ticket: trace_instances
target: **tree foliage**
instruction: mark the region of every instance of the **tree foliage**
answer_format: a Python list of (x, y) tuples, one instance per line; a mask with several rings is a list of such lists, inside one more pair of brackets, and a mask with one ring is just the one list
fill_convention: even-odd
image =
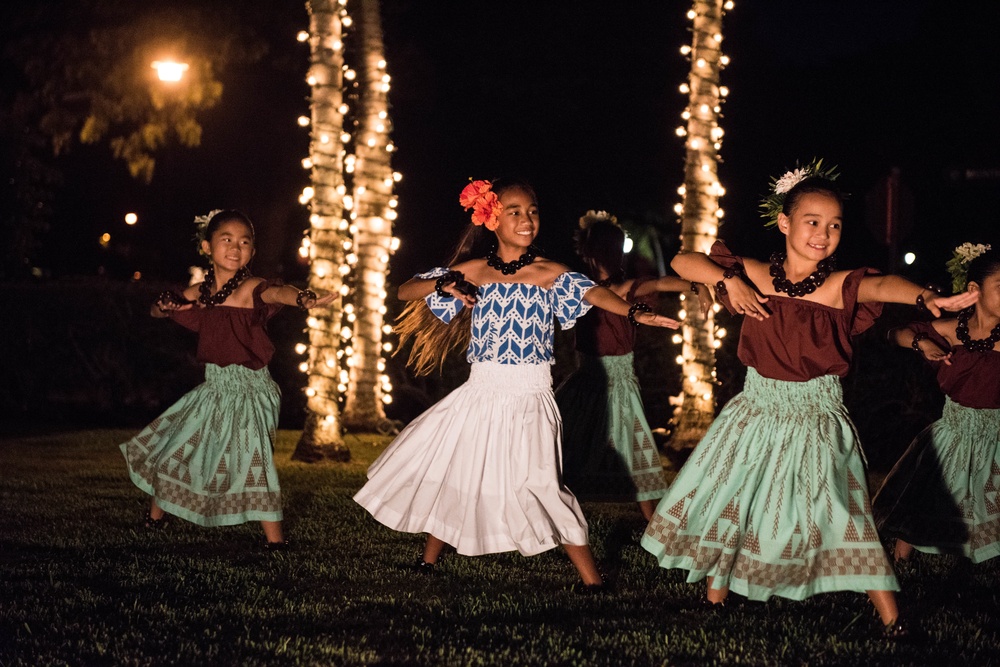
[[(2, 103), (0, 107), (0, 136), (8, 167), (3, 220), (15, 258), (26, 258), (36, 234), (45, 230), (53, 188), (58, 187), (59, 174), (52, 169), (53, 158), (69, 151), (74, 145), (106, 143), (112, 154), (124, 162), (133, 177), (147, 183), (153, 178), (156, 153), (172, 143), (196, 148), (202, 139), (199, 115), (219, 102), (224, 91), (219, 76), (229, 66), (256, 61), (265, 54), (265, 43), (254, 34), (247, 16), (253, 13), (252, 3), (141, 2), (117, 0), (76, 0), (72, 3), (53, 0), (15, 1), (0, 8)], [(151, 63), (167, 59), (188, 63), (182, 79), (174, 83), (160, 81)]]

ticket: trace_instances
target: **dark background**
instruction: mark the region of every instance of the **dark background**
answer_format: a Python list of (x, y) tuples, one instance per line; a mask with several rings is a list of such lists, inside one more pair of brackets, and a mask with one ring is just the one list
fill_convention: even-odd
[[(394, 169), (402, 173), (397, 233), (403, 243), (392, 264), (393, 275), (405, 277), (444, 258), (465, 219), (456, 196), (467, 179), (519, 174), (537, 185), (543, 216), (541, 244), (549, 255), (570, 261), (568, 238), (577, 218), (588, 208), (607, 209), (623, 219), (658, 224), (670, 238), (678, 229), (672, 209), (682, 176), (683, 145), (674, 133), (686, 100), (677, 90), (689, 67), (678, 48), (689, 41), (688, 2), (634, 1), (621, 3), (507, 1), (495, 3), (387, 0), (383, 12), (395, 144)], [(722, 202), (727, 215), (720, 233), (740, 252), (762, 255), (781, 242), (776, 232), (762, 230), (755, 208), (771, 177), (817, 155), (841, 168), (843, 185), (852, 193), (840, 265), (873, 264), (885, 268), (892, 262), (868, 227), (865, 198), (894, 166), (914, 198), (910, 233), (898, 250), (917, 252), (917, 263), (904, 269), (918, 279), (945, 282), (943, 264), (955, 245), (993, 233), (1000, 171), (996, 90), (1000, 65), (997, 3), (952, 4), (931, 0), (739, 2), (725, 17), (723, 51), (733, 58), (721, 79), (732, 91), (724, 107), (721, 181), (728, 191)], [(260, 29), (271, 49), (260, 63), (223, 74), (223, 103), (206, 115), (202, 147), (170, 150), (160, 157), (152, 185), (134, 183), (102, 147), (79, 148), (61, 163), (66, 179), (42, 261), (54, 275), (95, 274), (99, 266), (124, 277), (139, 269), (148, 278), (182, 280), (196, 258), (189, 242), (192, 216), (229, 205), (247, 210), (260, 230), (257, 272), (305, 277), (295, 255), (308, 214), (296, 199), (308, 176), (299, 164), (308, 147), (308, 130), (297, 126), (296, 117), (309, 112), (304, 76), (309, 49), (293, 37), (308, 24), (304, 3), (275, 1), (273, 19)], [(128, 229), (121, 220), (126, 211), (138, 211), (141, 223)], [(105, 230), (113, 234), (110, 249), (102, 252), (96, 240)]]
[[(443, 261), (467, 218), (456, 199), (469, 177), (523, 176), (536, 185), (543, 215), (539, 242), (547, 255), (572, 263), (570, 235), (586, 209), (608, 209), (625, 222), (659, 230), (667, 257), (676, 252), (679, 226), (672, 211), (683, 175), (684, 143), (674, 134), (687, 98), (678, 92), (690, 66), (678, 49), (690, 41), (687, 1), (639, 0), (621, 2), (508, 0), (492, 3), (426, 0), (385, 0), (383, 10), (396, 170), (402, 173), (396, 234), (403, 241), (390, 266), (394, 284)], [(816, 156), (839, 166), (849, 199), (839, 265), (893, 268), (920, 282), (948, 283), (943, 263), (963, 241), (996, 241), (996, 213), (1000, 198), (1000, 136), (998, 108), (1000, 2), (945, 3), (939, 0), (770, 0), (738, 3), (725, 17), (723, 51), (733, 59), (721, 80), (732, 92), (723, 107), (720, 179), (728, 192), (721, 202), (727, 216), (719, 234), (739, 253), (762, 257), (783, 243), (780, 234), (762, 227), (756, 208), (772, 177)], [(0, 331), (30, 351), (12, 348), (0, 387), (0, 404), (36, 421), (40, 408), (49, 420), (79, 419), (82, 413), (139, 425), (198, 381), (191, 337), (146, 317), (149, 300), (168, 282), (187, 282), (189, 266), (196, 263), (192, 219), (215, 208), (240, 207), (256, 221), (259, 242), (254, 272), (301, 282), (307, 273), (296, 254), (309, 212), (296, 201), (309, 176), (299, 165), (308, 148), (308, 132), (295, 121), (310, 111), (305, 75), (310, 53), (294, 36), (309, 25), (304, 2), (280, 0), (247, 16), (270, 49), (260, 62), (223, 72), (223, 102), (203, 116), (204, 136), (198, 149), (170, 148), (158, 156), (155, 176), (149, 187), (132, 180), (104, 146), (79, 147), (54, 161), (63, 174), (50, 231), (36, 260), (48, 282), (6, 288), (0, 305), (9, 316)], [(902, 445), (936, 410), (933, 384), (903, 350), (890, 350), (874, 331), (855, 357), (858, 368), (846, 386), (848, 404), (867, 442), (888, 434)], [(675, 347), (644, 332), (639, 373), (653, 426), (669, 419), (668, 397), (676, 392)], [(893, 167), (912, 199), (908, 230), (892, 257), (879, 238), (866, 201)], [(284, 388), (282, 426), (301, 426), (301, 379), (291, 347), (301, 336), (301, 315), (288, 309), (271, 328), (279, 349), (271, 370)], [(414, 382), (397, 357), (390, 361), (397, 417), (405, 418), (454, 384), (456, 376)], [(732, 351), (739, 323), (722, 321), (731, 331), (719, 356), (720, 403), (740, 387), (741, 369)], [(913, 314), (905, 309), (888, 313), (883, 326)], [(138, 212), (139, 225), (126, 227), (123, 215)], [(898, 260), (908, 250), (918, 255), (912, 267)], [(561, 349), (555, 379), (569, 367)], [(106, 250), (97, 241), (104, 231), (113, 237)]]

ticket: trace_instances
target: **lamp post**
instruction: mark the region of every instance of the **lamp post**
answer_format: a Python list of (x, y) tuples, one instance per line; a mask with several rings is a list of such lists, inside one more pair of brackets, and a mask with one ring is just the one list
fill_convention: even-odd
[(189, 69), (188, 63), (182, 63), (171, 60), (154, 61), (151, 66), (156, 71), (160, 81), (172, 83), (178, 82), (182, 79), (184, 72)]

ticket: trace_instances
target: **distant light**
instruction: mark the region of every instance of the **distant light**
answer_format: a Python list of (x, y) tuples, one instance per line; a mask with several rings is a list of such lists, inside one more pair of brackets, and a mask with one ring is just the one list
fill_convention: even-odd
[(151, 67), (157, 70), (158, 77), (161, 81), (170, 82), (177, 82), (181, 80), (183, 73), (189, 69), (188, 63), (180, 63), (173, 61), (154, 61)]
[(299, 126), (305, 127), (310, 124), (311, 120), (308, 116), (299, 116), (297, 120)]
[(911, 265), (916, 261), (916, 257), (915, 253), (911, 252), (907, 252), (904, 256), (904, 261), (906, 265)]
[(109, 244), (111, 239), (111, 235), (109, 233), (105, 233), (100, 236), (99, 241), (100, 245), (106, 248)]
[(626, 236), (624, 240), (623, 247), (623, 252), (626, 254), (632, 250), (633, 246), (633, 242), (630, 237)]
[(297, 41), (302, 42), (306, 42), (309, 38), (309, 33), (303, 30), (298, 32), (296, 37)]
[(135, 225), (138, 220), (137, 214), (131, 212), (126, 214), (124, 220), (127, 225)]
[(137, 281), (141, 279), (142, 275), (140, 271), (136, 271), (133, 273), (132, 280)]

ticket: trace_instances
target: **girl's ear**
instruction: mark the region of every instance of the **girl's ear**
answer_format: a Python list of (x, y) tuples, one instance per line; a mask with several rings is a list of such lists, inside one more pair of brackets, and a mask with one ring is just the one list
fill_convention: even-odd
[(974, 281), (969, 281), (966, 287), (966, 291), (970, 293), (975, 294), (980, 292), (980, 287), (978, 283)]
[(201, 245), (202, 254), (209, 257), (211, 256), (211, 245), (208, 240), (202, 240)]
[(779, 229), (782, 233), (787, 235), (790, 223), (789, 217), (783, 213), (779, 213), (777, 220), (777, 225)]

